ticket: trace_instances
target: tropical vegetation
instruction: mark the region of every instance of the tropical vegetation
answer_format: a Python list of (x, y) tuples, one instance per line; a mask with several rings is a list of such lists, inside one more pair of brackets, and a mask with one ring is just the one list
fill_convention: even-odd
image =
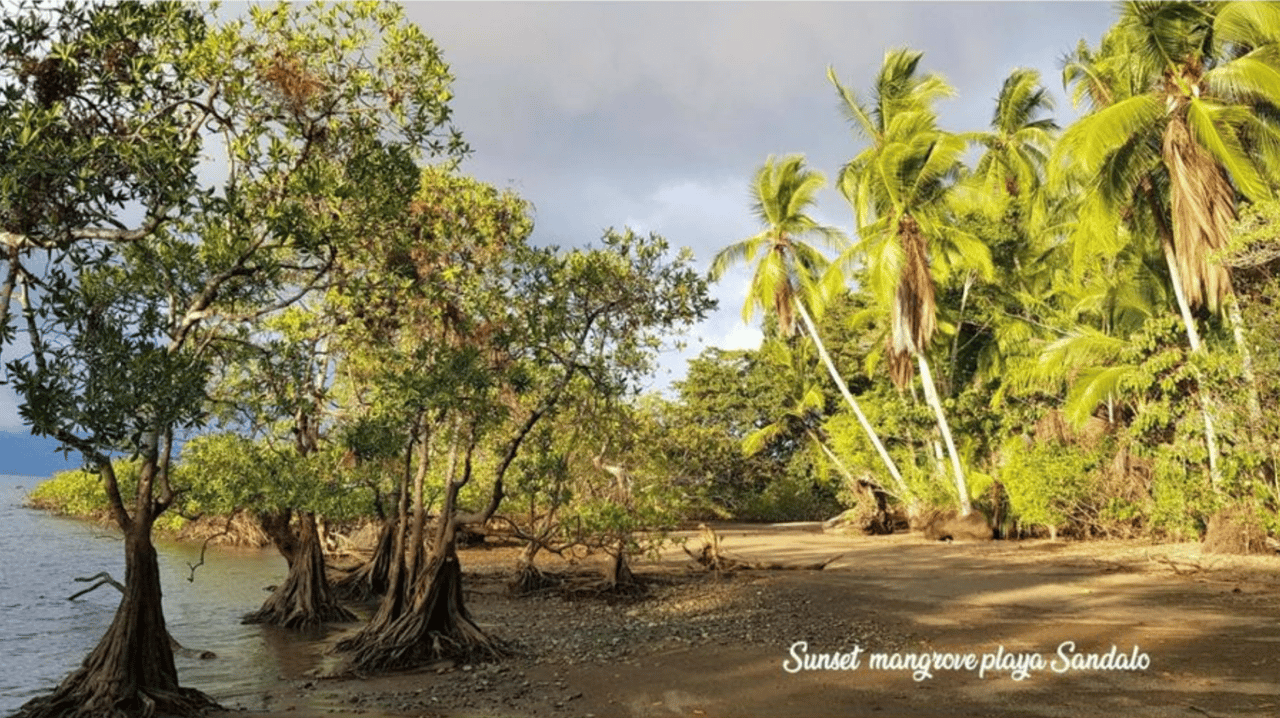
[[(365, 628), (336, 643), (341, 669), (364, 674), (447, 658), (498, 659), (509, 650), (469, 617), (457, 551), (470, 533), (495, 531), (524, 545), (513, 586), (528, 592), (555, 580), (536, 565), (546, 553), (599, 552), (610, 558), (602, 591), (639, 591), (628, 562), (685, 519), (820, 520), (854, 508), (868, 532), (888, 532), (946, 510), (1003, 536), (1202, 538), (1214, 515), (1243, 509), (1280, 531), (1280, 423), (1261, 408), (1280, 402), (1280, 285), (1280, 6), (1270, 3), (1128, 2), (1097, 46), (1084, 41), (1063, 59), (1062, 81), (1080, 117), (1061, 128), (1043, 77), (1016, 68), (998, 90), (989, 127), (946, 131), (938, 103), (956, 93), (916, 50), (891, 49), (873, 78), (828, 78), (853, 138), (848, 159), (830, 174), (854, 230), (848, 234), (814, 219), (827, 176), (801, 154), (769, 155), (747, 184), (758, 233), (726, 238), (705, 274), (660, 235), (610, 229), (571, 248), (536, 246), (530, 204), (461, 171), (470, 149), (450, 120), (451, 75), (439, 49), (394, 6), (372, 3), (262, 6), (221, 25), (192, 4), (126, 2), (91, 6), (24, 4), (0, 22), (7, 49), (0, 61), (0, 342), (31, 347), (4, 367), (30, 429), (82, 457), (86, 470), (63, 475), (34, 494), (43, 505), (78, 514), (98, 512), (125, 534), (126, 594), (103, 642), (55, 692), (23, 707), (27, 716), (197, 714), (212, 699), (179, 685), (164, 624), (153, 532), (197, 516), (251, 515), (288, 561), (289, 575), (247, 620), (298, 628), (355, 618), (342, 604), (356, 597), (379, 602)], [(752, 273), (742, 316), (763, 317), (764, 341), (756, 349), (703, 351), (667, 393), (641, 392), (660, 352), (710, 312), (709, 284), (745, 267)], [(346, 572), (325, 565), (321, 524), (359, 518), (377, 521), (381, 534), (371, 560)]]

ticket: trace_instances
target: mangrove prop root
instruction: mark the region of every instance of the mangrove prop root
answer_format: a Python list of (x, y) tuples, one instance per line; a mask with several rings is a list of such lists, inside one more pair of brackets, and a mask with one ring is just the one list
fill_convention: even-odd
[(328, 622), (348, 622), (357, 620), (353, 613), (339, 604), (326, 579), (323, 555), (313, 514), (303, 513), (300, 522), (301, 539), (298, 543), (286, 580), (274, 590), (258, 611), (245, 615), (243, 623), (265, 623), (291, 629), (309, 628)]
[(389, 518), (383, 525), (374, 553), (370, 559), (354, 570), (331, 583), (336, 596), (341, 600), (352, 601), (363, 601), (375, 596), (383, 595), (388, 591), (390, 570), (394, 557), (395, 533), (399, 523), (395, 518)]
[(337, 651), (347, 654), (339, 673), (372, 673), (412, 667), (441, 659), (449, 658), (473, 662), (498, 659), (510, 653), (504, 643), (485, 634), (472, 620), (463, 603), (461, 573), (456, 556), (450, 552), (440, 556), (433, 556), (415, 588), (412, 604), (402, 614), (379, 631), (364, 631), (338, 644)]
[(121, 601), (109, 628), (78, 669), (70, 674), (51, 694), (35, 698), (21, 707), (15, 715), (21, 718), (149, 718), (156, 715), (191, 716), (218, 707), (213, 699), (197, 690), (179, 686), (174, 653), (164, 619), (158, 562), (150, 536), (151, 523), (139, 522), (127, 530), (125, 540), (126, 574)]

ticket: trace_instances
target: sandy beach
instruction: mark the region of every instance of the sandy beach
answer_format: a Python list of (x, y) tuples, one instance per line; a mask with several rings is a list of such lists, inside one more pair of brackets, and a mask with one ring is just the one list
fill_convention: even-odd
[[(635, 569), (652, 582), (645, 598), (565, 597), (555, 591), (520, 599), (507, 594), (505, 583), (516, 562), (513, 548), (472, 548), (462, 553), (470, 611), (482, 626), (511, 643), (511, 659), (477, 666), (446, 662), (407, 672), (367, 678), (323, 678), (323, 639), (306, 645), (317, 657), (310, 675), (284, 676), (278, 687), (250, 701), (227, 702), (223, 715), (502, 716), (883, 716), (1039, 716), (1132, 715), (1272, 716), (1276, 713), (1280, 657), (1280, 558), (1204, 556), (1197, 544), (1154, 545), (1140, 541), (944, 543), (909, 535), (857, 537), (821, 533), (816, 525), (740, 526), (721, 527), (724, 551), (743, 559), (787, 565), (834, 559), (825, 570), (748, 570), (716, 575), (700, 569), (677, 547)], [(544, 569), (581, 571), (590, 567), (547, 565)], [(688, 547), (701, 545), (691, 531)]]

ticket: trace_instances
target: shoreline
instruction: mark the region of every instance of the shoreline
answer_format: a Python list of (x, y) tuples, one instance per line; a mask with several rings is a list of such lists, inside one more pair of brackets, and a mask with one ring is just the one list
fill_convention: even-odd
[[(720, 575), (694, 570), (678, 549), (634, 567), (652, 582), (648, 598), (565, 597), (552, 593), (516, 599), (505, 592), (516, 551), (487, 547), (461, 551), (469, 610), (480, 625), (516, 645), (516, 656), (498, 663), (469, 666), (449, 662), (366, 679), (299, 677), (265, 693), (258, 702), (234, 704), (215, 716), (363, 715), (376, 717), (657, 716), (890, 715), (1062, 716), (1114, 711), (1149, 718), (1195, 707), (1216, 715), (1274, 715), (1274, 669), (1280, 662), (1280, 630), (1273, 621), (1280, 604), (1280, 560), (1273, 557), (1208, 557), (1194, 544), (1155, 546), (1138, 541), (985, 543), (937, 543), (910, 536), (851, 538), (791, 529), (737, 527), (722, 534), (727, 549), (750, 559), (802, 562), (842, 554), (824, 571), (743, 570)], [(1137, 651), (1147, 656), (1147, 668), (1107, 671), (1100, 663), (1015, 675), (1014, 658), (985, 671), (937, 670), (920, 680), (905, 663), (844, 670), (787, 671), (788, 647), (801, 639), (814, 654), (861, 650), (900, 658), (923, 653), (1015, 656), (1024, 668), (1034, 668), (1036, 655), (1047, 665), (1066, 642), (1079, 657)], [(1252, 661), (1236, 659), (1245, 644)]]

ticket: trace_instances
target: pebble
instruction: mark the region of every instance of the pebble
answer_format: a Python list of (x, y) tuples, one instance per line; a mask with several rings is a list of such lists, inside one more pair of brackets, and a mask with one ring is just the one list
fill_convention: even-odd
[[(650, 585), (647, 595), (640, 598), (579, 598), (572, 601), (549, 595), (517, 598), (504, 593), (505, 573), (493, 572), (466, 576), (472, 592), (467, 607), (495, 636), (509, 642), (516, 655), (502, 661), (437, 668), (423, 677), (432, 688), (429, 702), (421, 689), (397, 696), (372, 693), (347, 699), (364, 709), (383, 708), (405, 712), (424, 708), (490, 715), (540, 715), (567, 710), (565, 704), (587, 698), (572, 685), (572, 674), (561, 673), (576, 664), (635, 668), (662, 664), (647, 657), (663, 651), (743, 645), (777, 645), (781, 654), (796, 639), (824, 646), (876, 645), (880, 650), (901, 650), (913, 642), (840, 603), (818, 602), (768, 572), (738, 574), (720, 578), (699, 574), (665, 578)], [(527, 671), (553, 669), (550, 681), (536, 681)], [(404, 701), (411, 696), (421, 696), (415, 704)], [(442, 675), (457, 670), (451, 678)]]

